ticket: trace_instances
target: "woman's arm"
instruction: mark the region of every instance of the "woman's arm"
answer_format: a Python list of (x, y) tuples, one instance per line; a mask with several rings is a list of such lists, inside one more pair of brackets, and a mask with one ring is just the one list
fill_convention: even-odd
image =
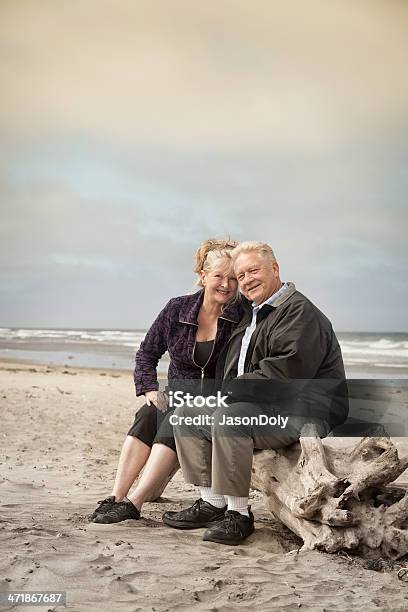
[(137, 352), (136, 351), (135, 362), (134, 379), (137, 397), (151, 391), (157, 391), (159, 387), (157, 379), (157, 366), (160, 359), (167, 349), (168, 334), (170, 327), (171, 304), (173, 300), (170, 300), (159, 314), (148, 331)]

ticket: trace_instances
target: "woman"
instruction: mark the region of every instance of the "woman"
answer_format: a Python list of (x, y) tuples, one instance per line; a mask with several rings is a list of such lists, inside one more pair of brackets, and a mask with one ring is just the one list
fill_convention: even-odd
[[(158, 391), (157, 365), (162, 355), (168, 350), (170, 358), (168, 373), (169, 386), (176, 383), (180, 389), (180, 381), (197, 382), (202, 393), (205, 380), (215, 378), (215, 369), (217, 358), (240, 319), (240, 308), (237, 298), (237, 281), (233, 272), (230, 252), (236, 245), (236, 241), (209, 239), (200, 246), (195, 257), (195, 270), (201, 290), (193, 294), (171, 299), (155, 320), (136, 354), (136, 363), (134, 378), (137, 396), (144, 395), (146, 402), (139, 410), (125, 440), (120, 457), (115, 481), (111, 496), (100, 502), (90, 519), (98, 523), (112, 523), (130, 519), (139, 519), (142, 506), (169, 476), (177, 464), (176, 448), (173, 435), (164, 414), (168, 409), (164, 394)], [(144, 466), (144, 470), (132, 495), (126, 498), (130, 488)]]

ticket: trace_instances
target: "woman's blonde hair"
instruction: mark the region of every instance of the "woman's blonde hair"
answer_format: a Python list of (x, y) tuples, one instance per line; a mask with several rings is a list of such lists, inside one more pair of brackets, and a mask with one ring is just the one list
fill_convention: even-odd
[(231, 252), (239, 243), (229, 238), (223, 239), (210, 238), (204, 241), (197, 250), (195, 256), (195, 266), (194, 270), (198, 277), (196, 285), (202, 286), (201, 272), (209, 272), (222, 263), (224, 259), (226, 265), (231, 263)]

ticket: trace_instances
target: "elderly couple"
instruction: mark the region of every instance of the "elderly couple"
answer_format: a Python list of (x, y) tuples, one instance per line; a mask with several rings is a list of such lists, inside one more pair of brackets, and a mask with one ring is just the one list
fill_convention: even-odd
[[(312, 419), (322, 437), (346, 419), (348, 406), (343, 402), (327, 401), (327, 394), (313, 390), (301, 406), (308, 405), (307, 411), (298, 410), (300, 397), (306, 381), (344, 381), (344, 368), (340, 348), (329, 319), (289, 282), (282, 282), (272, 248), (266, 243), (209, 239), (201, 245), (195, 256), (195, 269), (201, 289), (195, 293), (171, 299), (157, 317), (137, 352), (134, 377), (137, 396), (144, 395), (146, 402), (138, 411), (123, 445), (112, 494), (101, 502), (90, 517), (96, 523), (110, 523), (140, 518), (142, 506), (169, 476), (179, 461), (185, 481), (200, 487), (200, 498), (190, 507), (178, 512), (165, 512), (162, 519), (167, 526), (179, 529), (207, 528), (203, 540), (234, 545), (239, 544), (254, 531), (254, 518), (248, 503), (253, 452), (257, 449), (277, 449), (293, 443), (299, 438), (302, 425)], [(216, 387), (222, 390), (224, 399), (219, 407), (206, 405), (199, 408), (186, 402), (172, 410), (168, 403), (169, 395), (158, 391), (157, 370), (158, 359), (167, 351), (170, 357), (168, 376), (169, 388), (194, 388), (196, 396), (208, 396)], [(252, 417), (260, 416), (277, 421), (278, 414), (290, 415), (285, 428), (257, 426)], [(302, 383), (300, 393), (284, 389), (289, 380)], [(144, 467), (133, 494), (126, 495)], [(190, 418), (200, 414), (209, 417), (205, 419)]]

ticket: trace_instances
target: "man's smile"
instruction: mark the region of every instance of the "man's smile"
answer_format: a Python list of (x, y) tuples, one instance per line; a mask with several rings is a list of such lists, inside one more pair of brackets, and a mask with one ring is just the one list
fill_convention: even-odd
[(249, 293), (255, 290), (260, 287), (260, 284), (259, 284), (257, 285), (256, 285), (252, 287), (247, 290), (248, 292)]

